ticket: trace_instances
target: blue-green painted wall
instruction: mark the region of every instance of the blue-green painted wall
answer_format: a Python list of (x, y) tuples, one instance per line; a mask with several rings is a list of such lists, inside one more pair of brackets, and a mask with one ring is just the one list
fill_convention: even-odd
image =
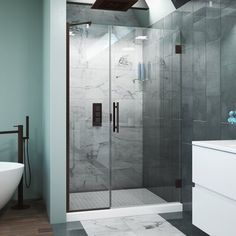
[(44, 73), (43, 94), (44, 99), (43, 106), (43, 112), (44, 116), (43, 120), (44, 148), (44, 159), (43, 163), (44, 179), (44, 196), (51, 223), (62, 223), (66, 221), (66, 0), (45, 0), (44, 5), (44, 65), (43, 69)]
[[(25, 115), (30, 115), (30, 155), (31, 159), (33, 176), (31, 189), (25, 191), (26, 198), (40, 198), (42, 195), (42, 109), (42, 0), (23, 0), (19, 1), (13, 0), (0, 1), (0, 27), (1, 31), (0, 36), (0, 123), (0, 130), (11, 130), (13, 125), (24, 123)], [(17, 142), (15, 134), (10, 136), (0, 136), (0, 161), (17, 161)]]

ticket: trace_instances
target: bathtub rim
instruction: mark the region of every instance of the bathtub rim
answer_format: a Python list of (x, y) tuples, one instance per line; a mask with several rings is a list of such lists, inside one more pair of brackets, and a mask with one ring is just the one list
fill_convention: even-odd
[[(15, 162), (4, 162), (0, 161), (0, 174), (1, 173), (5, 172), (12, 171), (24, 168), (24, 164), (19, 163)], [(1, 165), (2, 163), (3, 165), (2, 167)]]

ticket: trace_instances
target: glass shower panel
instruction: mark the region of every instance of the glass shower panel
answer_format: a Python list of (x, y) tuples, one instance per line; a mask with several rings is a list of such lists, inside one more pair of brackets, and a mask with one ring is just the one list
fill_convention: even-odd
[(159, 40), (160, 54), (159, 70), (160, 88), (161, 93), (160, 94), (160, 127), (159, 132), (160, 136), (160, 147), (158, 169), (158, 177), (156, 177), (156, 182), (153, 190), (162, 198), (169, 202), (173, 202), (180, 201), (182, 183), (181, 176), (181, 128), (182, 116), (181, 112), (182, 92), (181, 88), (182, 84), (181, 67), (181, 54), (183, 50), (181, 40), (181, 36), (179, 30), (172, 30), (164, 29)]
[(70, 121), (70, 133), (69, 174), (69, 211), (88, 210), (95, 209), (110, 208), (110, 116), (109, 87), (109, 31), (107, 26), (96, 25), (92, 24), (89, 28), (88, 25), (79, 25), (70, 27), (69, 39), (70, 47), (70, 74), (69, 87), (70, 93), (69, 97), (70, 103), (69, 111)]
[(115, 120), (113, 120), (112, 144), (111, 148), (112, 152), (112, 207), (165, 203), (168, 202), (180, 201), (181, 177), (180, 145), (181, 117), (181, 54), (177, 51), (181, 48), (180, 31), (122, 27), (112, 26), (112, 36), (115, 40), (111, 44), (111, 98), (113, 105)]
[[(111, 97), (112, 101), (115, 106), (119, 105), (112, 114), (116, 116), (119, 111), (119, 121), (115, 121), (115, 125), (118, 126), (119, 130), (115, 129), (112, 133), (112, 190), (142, 188), (143, 184), (142, 167), (142, 152), (143, 154), (142, 145), (142, 90), (143, 82), (141, 77), (142, 71), (142, 41), (139, 40), (135, 41), (135, 37), (139, 35), (138, 31), (142, 31), (134, 28), (124, 27), (112, 27), (112, 36), (117, 39), (111, 43)], [(116, 203), (113, 197), (112, 206), (116, 206)], [(140, 75), (138, 75), (138, 69), (140, 66)], [(115, 198), (115, 192), (111, 195)]]

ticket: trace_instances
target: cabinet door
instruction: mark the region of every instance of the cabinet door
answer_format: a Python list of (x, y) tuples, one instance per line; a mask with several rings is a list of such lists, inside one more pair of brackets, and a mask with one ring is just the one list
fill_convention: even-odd
[(193, 189), (193, 224), (208, 234), (212, 236), (224, 236), (222, 235), (232, 236), (236, 235), (235, 218), (236, 220), (236, 201), (231, 200), (208, 190), (197, 185)]
[(234, 187), (236, 183), (236, 155), (231, 153), (223, 152), (211, 149), (193, 146), (193, 182), (199, 185), (207, 188), (221, 194), (234, 200), (236, 200), (236, 188)]

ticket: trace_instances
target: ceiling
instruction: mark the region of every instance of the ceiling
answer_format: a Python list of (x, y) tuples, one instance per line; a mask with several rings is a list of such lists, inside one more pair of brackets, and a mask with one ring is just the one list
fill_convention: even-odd
[[(148, 10), (149, 8), (145, 0), (138, 0), (138, 2), (131, 7), (133, 9)], [(67, 0), (67, 3), (81, 4), (88, 5), (93, 5), (95, 1), (96, 0)]]

